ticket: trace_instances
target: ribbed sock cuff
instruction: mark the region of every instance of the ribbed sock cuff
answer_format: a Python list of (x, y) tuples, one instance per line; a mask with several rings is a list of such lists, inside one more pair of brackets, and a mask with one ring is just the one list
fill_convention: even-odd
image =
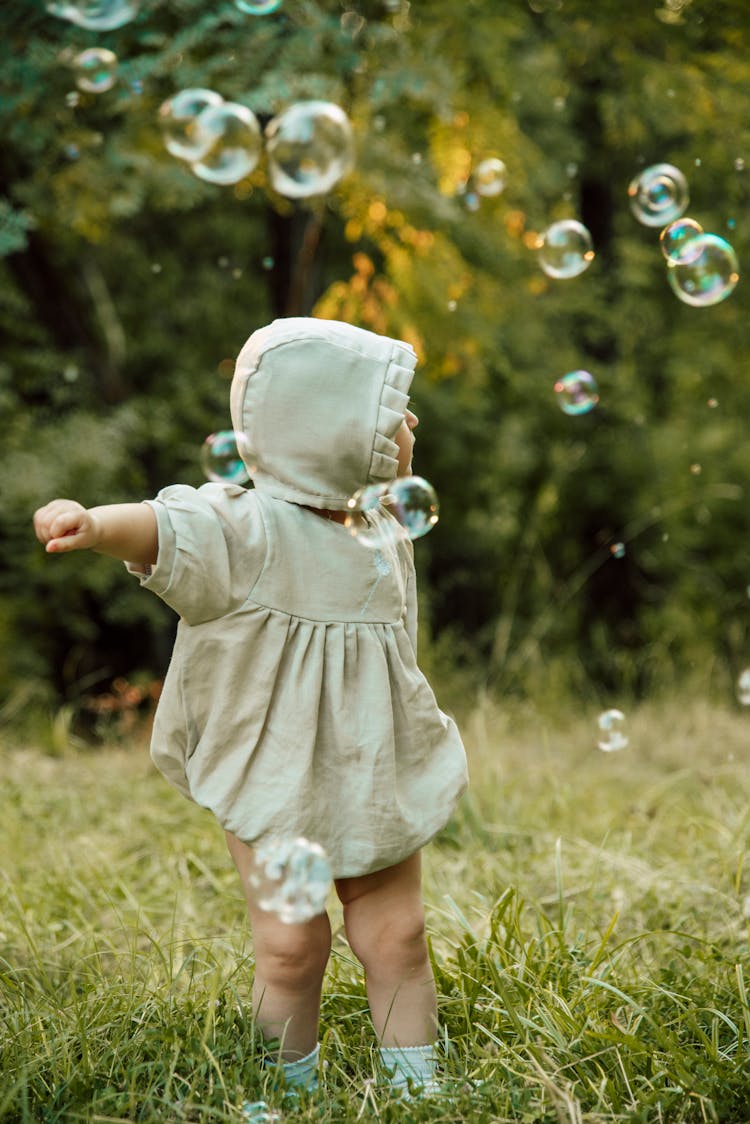
[(380, 1047), (379, 1052), (384, 1067), (389, 1074), (391, 1087), (405, 1095), (409, 1096), (409, 1082), (424, 1094), (437, 1091), (437, 1053), (434, 1043), (429, 1045), (409, 1047)]
[(318, 1071), (320, 1047), (317, 1043), (315, 1048), (306, 1056), (297, 1060), (282, 1062), (281, 1066), (287, 1088), (305, 1089), (311, 1091), (318, 1087)]

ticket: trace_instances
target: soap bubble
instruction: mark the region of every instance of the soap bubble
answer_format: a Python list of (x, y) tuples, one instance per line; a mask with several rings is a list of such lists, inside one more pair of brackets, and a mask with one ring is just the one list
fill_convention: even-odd
[(273, 13), (281, 7), (282, 0), (234, 0), (236, 6), (241, 12), (251, 15), (263, 15)]
[(236, 183), (247, 175), (257, 166), (262, 150), (262, 139), (260, 125), (251, 110), (242, 105), (223, 101), (220, 105), (209, 106), (200, 113), (195, 122), (195, 144), (204, 150), (200, 160), (192, 163), (192, 170), (200, 178), (206, 181), (223, 185)]
[(548, 276), (558, 279), (570, 279), (580, 274), (588, 268), (595, 256), (591, 236), (587, 228), (577, 220), (562, 220), (551, 224), (542, 235), (539, 247), (539, 259), (541, 267)]
[(101, 31), (117, 29), (132, 21), (137, 16), (141, 0), (49, 0), (45, 9), (51, 14), (87, 29)]
[(303, 198), (327, 193), (354, 165), (354, 140), (351, 125), (346, 114), (338, 105), (324, 101), (312, 100), (295, 103), (270, 121), (266, 128), (267, 151), (270, 180), (273, 188), (281, 194), (290, 198)]
[(647, 226), (665, 226), (684, 214), (689, 202), (689, 195), (687, 182), (682, 172), (674, 166), (664, 163), (648, 167), (632, 180), (628, 188), (631, 209), (638, 221)]
[(629, 740), (625, 732), (625, 716), (619, 709), (609, 709), (600, 714), (598, 718), (598, 748), (605, 752), (613, 752), (627, 747)]
[(191, 162), (201, 159), (213, 142), (211, 136), (198, 130), (197, 118), (205, 109), (223, 104), (223, 98), (217, 92), (200, 88), (190, 88), (181, 91), (163, 103), (160, 108), (159, 115), (166, 148), (174, 156)]
[(435, 490), (426, 480), (418, 476), (398, 477), (389, 483), (369, 485), (359, 490), (348, 500), (345, 526), (362, 545), (375, 548), (400, 540), (418, 538), (428, 533), (438, 521), (439, 505)]
[(502, 193), (505, 187), (507, 170), (503, 161), (495, 157), (488, 157), (479, 162), (472, 174), (472, 180), (475, 190), (480, 196), (493, 197)]
[(741, 705), (746, 706), (750, 706), (750, 668), (746, 668), (741, 673), (738, 679), (737, 686), (737, 696)]
[(733, 247), (718, 235), (703, 233), (688, 241), (685, 254), (667, 261), (667, 274), (670, 285), (679, 299), (689, 305), (699, 307), (711, 306), (725, 299), (731, 294), (739, 280), (739, 266)]
[(665, 258), (669, 261), (678, 257), (681, 261), (689, 261), (693, 256), (697, 256), (700, 251), (694, 252), (693, 242), (697, 235), (703, 234), (703, 228), (694, 220), (690, 218), (681, 218), (672, 222), (661, 231), (660, 238), (660, 245)]
[(244, 484), (249, 481), (249, 474), (240, 452), (246, 448), (246, 441), (243, 434), (230, 430), (215, 432), (208, 436), (202, 445), (200, 457), (201, 466), (205, 476), (211, 481), (221, 483)]
[(96, 94), (104, 92), (112, 88), (116, 81), (116, 73), (118, 62), (117, 57), (112, 51), (102, 48), (90, 48), (77, 55), (73, 62), (76, 78), (76, 84), (79, 89)]
[(325, 852), (321, 846), (302, 837), (292, 839), (272, 839), (262, 843), (254, 849), (253, 863), (248, 879), (253, 899), (260, 909), (274, 913), (285, 923), (300, 923), (323, 913), (332, 881), (331, 868)]
[(619, 560), (625, 557), (626, 551), (625, 545), (621, 542), (617, 542), (610, 546), (610, 552), (613, 557)]
[(576, 370), (566, 374), (553, 385), (561, 410), (565, 413), (572, 416), (588, 413), (595, 407), (599, 400), (598, 388), (595, 380), (589, 372), (584, 370)]

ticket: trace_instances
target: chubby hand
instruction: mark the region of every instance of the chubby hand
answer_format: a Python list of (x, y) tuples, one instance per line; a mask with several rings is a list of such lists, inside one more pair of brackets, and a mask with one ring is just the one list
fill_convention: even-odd
[(96, 548), (100, 539), (100, 529), (97, 521), (90, 511), (75, 501), (64, 499), (55, 499), (34, 513), (34, 527), (37, 539), (44, 545), (47, 553), (61, 553), (75, 550)]

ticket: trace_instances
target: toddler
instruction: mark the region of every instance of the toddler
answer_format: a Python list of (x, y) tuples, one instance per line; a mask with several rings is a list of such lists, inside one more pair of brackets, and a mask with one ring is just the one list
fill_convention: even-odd
[[(215, 483), (166, 487), (154, 500), (86, 509), (72, 500), (56, 499), (34, 514), (35, 533), (50, 554), (88, 548), (117, 558), (180, 615), (175, 645), (154, 724), (151, 752), (158, 769), (187, 797), (212, 811), (222, 826), (247, 899), (255, 956), (253, 1011), (264, 1039), (278, 1039), (286, 1085), (312, 1089), (317, 1085), (318, 1029), (322, 982), (332, 944), (328, 914), (290, 925), (255, 906), (248, 881), (255, 845), (272, 838), (302, 836), (323, 846), (329, 858), (350, 947), (364, 967), (371, 1014), (390, 1084), (403, 1093), (436, 1089), (437, 994), (426, 945), (419, 850), (444, 826), (467, 782), (465, 753), (454, 722), (441, 712), (416, 660), (416, 596), (412, 545), (402, 539), (367, 549), (343, 526), (349, 497), (359, 488), (409, 474), (417, 419), (407, 406), (417, 356), (409, 345), (343, 323), (290, 317), (254, 332), (239, 354), (231, 390), (231, 423), (247, 439), (242, 454), (255, 487)], [(375, 536), (393, 517), (381, 509), (360, 516)]]

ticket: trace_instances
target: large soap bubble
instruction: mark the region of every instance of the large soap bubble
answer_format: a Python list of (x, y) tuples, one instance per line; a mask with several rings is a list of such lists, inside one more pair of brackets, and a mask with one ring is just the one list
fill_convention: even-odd
[(312, 100), (295, 103), (270, 121), (266, 128), (267, 151), (270, 180), (273, 188), (281, 194), (290, 198), (303, 198), (323, 194), (331, 190), (354, 165), (354, 143), (353, 132), (348, 117), (340, 107), (330, 102)]
[(331, 868), (325, 852), (321, 846), (302, 837), (267, 840), (255, 848), (253, 862), (248, 878), (248, 882), (252, 898), (260, 909), (276, 914), (281, 921), (290, 924), (304, 922), (324, 912), (327, 898), (332, 882)]
[(664, 163), (648, 167), (632, 180), (628, 188), (628, 193), (631, 209), (638, 221), (647, 226), (663, 227), (683, 215), (689, 203), (689, 194), (687, 182), (682, 172), (672, 165)]
[(575, 416), (590, 412), (599, 401), (598, 387), (594, 378), (588, 371), (580, 369), (568, 373), (554, 383), (554, 388), (561, 410), (568, 415)]
[(202, 446), (200, 456), (201, 467), (207, 479), (214, 482), (243, 485), (249, 481), (249, 475), (240, 450), (246, 450), (247, 444), (243, 434), (230, 430), (224, 430), (208, 435)]
[[(660, 233), (660, 245), (665, 258), (669, 261), (673, 259), (680, 259), (686, 262), (693, 254), (694, 250), (689, 244), (699, 235), (703, 233), (703, 229), (701, 225), (691, 218), (685, 217), (676, 220), (667, 225)], [(695, 256), (701, 251), (697, 250)]]
[(577, 220), (561, 220), (550, 225), (541, 237), (538, 251), (541, 268), (549, 276), (556, 279), (569, 279), (579, 275), (588, 268), (595, 256), (591, 236), (587, 228)]
[(197, 121), (200, 114), (207, 108), (220, 106), (223, 102), (221, 95), (209, 89), (197, 88), (189, 88), (179, 92), (162, 104), (159, 111), (159, 117), (167, 150), (176, 157), (191, 162), (201, 159), (211, 146), (213, 137), (208, 133), (199, 131)]
[(49, 0), (45, 7), (49, 13), (84, 28), (97, 31), (103, 31), (116, 29), (130, 22), (137, 16), (140, 6), (140, 0)]
[(719, 235), (702, 233), (687, 242), (682, 254), (667, 260), (667, 276), (672, 289), (682, 302), (695, 307), (711, 306), (725, 299), (731, 294), (739, 280), (739, 270), (738, 261), (733, 247)]
[(195, 123), (195, 145), (203, 150), (200, 160), (192, 163), (192, 170), (200, 178), (206, 181), (223, 185), (236, 183), (247, 175), (257, 166), (262, 150), (262, 138), (260, 126), (253, 112), (243, 105), (227, 102), (205, 108), (198, 116)]

